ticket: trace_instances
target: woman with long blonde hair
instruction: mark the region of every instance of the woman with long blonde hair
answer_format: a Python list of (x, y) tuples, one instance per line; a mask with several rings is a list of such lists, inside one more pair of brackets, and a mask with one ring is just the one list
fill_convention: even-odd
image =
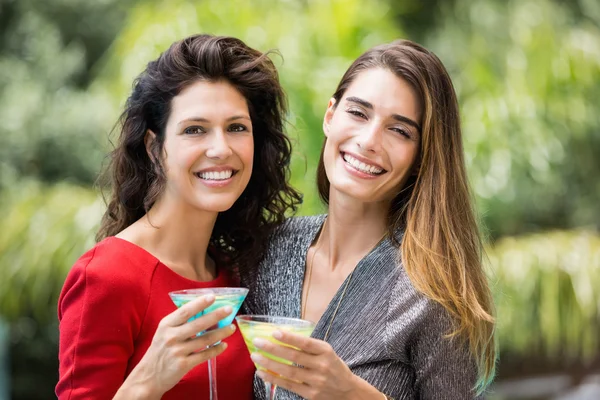
[[(294, 349), (258, 339), (255, 343), (262, 353), (251, 354), (255, 363), (269, 372), (258, 371), (259, 378), (285, 389), (277, 399), (386, 399), (466, 399), (478, 397), (493, 378), (496, 356), (492, 299), (482, 264), (482, 246), (466, 174), (458, 105), (451, 80), (441, 61), (427, 49), (409, 41), (398, 41), (372, 48), (357, 59), (345, 73), (326, 110), (323, 125), (325, 140), (318, 169), (318, 192), (328, 207), (328, 215), (290, 219), (272, 235), (270, 246), (260, 268), (244, 278), (251, 290), (245, 305), (247, 313), (277, 315), (308, 319), (317, 323), (311, 339), (280, 331), (273, 336)], [(294, 362), (292, 367), (263, 356), (266, 352)]]

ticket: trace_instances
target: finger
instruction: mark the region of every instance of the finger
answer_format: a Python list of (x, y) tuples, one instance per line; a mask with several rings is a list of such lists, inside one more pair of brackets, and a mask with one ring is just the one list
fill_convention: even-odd
[(203, 350), (210, 346), (212, 346), (216, 343), (225, 339), (235, 332), (235, 325), (229, 325), (229, 326), (212, 331), (206, 333), (202, 335), (189, 340), (185, 342), (183, 346), (184, 352), (186, 354)]
[(288, 347), (260, 338), (255, 338), (253, 343), (258, 349), (277, 357), (282, 358), (291, 362), (309, 369), (317, 369), (321, 355), (317, 356), (303, 352), (303, 351)]
[(161, 322), (167, 326), (179, 326), (187, 322), (191, 318), (202, 311), (213, 303), (215, 299), (214, 295), (209, 294), (190, 301), (165, 317)]
[(313, 374), (315, 373), (310, 370), (289, 365), (273, 360), (258, 353), (252, 353), (251, 356), (252, 360), (259, 366), (269, 371), (270, 372), (296, 382), (310, 384), (314, 379)]
[(309, 354), (318, 355), (325, 353), (331, 350), (331, 346), (324, 341), (304, 336), (290, 332), (280, 331), (275, 331), (272, 336), (277, 340), (281, 342), (297, 348)]
[(294, 382), (279, 376), (274, 375), (264, 371), (258, 371), (257, 376), (263, 380), (284, 389), (288, 390), (297, 394), (303, 398), (309, 399), (313, 397), (313, 392), (311, 388), (307, 385), (303, 383)]
[(188, 364), (188, 370), (219, 355), (225, 351), (227, 347), (227, 343), (223, 342), (222, 343), (204, 350), (190, 354), (186, 359)]
[(211, 328), (216, 327), (219, 322), (220, 321), (230, 315), (233, 311), (231, 306), (226, 306), (217, 309), (198, 318), (188, 323), (186, 323), (178, 327), (179, 331), (178, 334), (183, 338), (188, 338), (194, 336), (199, 333)]

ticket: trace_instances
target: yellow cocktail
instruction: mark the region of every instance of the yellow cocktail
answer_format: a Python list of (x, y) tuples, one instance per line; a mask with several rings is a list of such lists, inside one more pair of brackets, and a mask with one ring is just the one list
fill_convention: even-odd
[[(288, 347), (295, 348), (276, 340), (272, 335), (276, 330), (290, 332), (308, 337), (312, 334), (316, 324), (309, 321), (293, 318), (277, 317), (258, 315), (241, 315), (235, 318), (250, 353), (259, 353), (265, 357), (292, 366), (292, 362), (273, 355), (258, 349), (253, 343), (254, 339), (259, 338)], [(272, 400), (274, 399), (276, 387), (265, 382), (266, 387), (267, 399)], [(265, 369), (255, 364), (258, 369), (265, 370)]]

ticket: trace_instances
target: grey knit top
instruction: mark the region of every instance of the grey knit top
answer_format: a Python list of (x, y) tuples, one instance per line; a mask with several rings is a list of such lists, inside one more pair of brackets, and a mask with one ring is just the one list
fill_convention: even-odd
[[(312, 337), (322, 340), (331, 323), (327, 341), (355, 374), (364, 379), (383, 393), (396, 400), (415, 399), (459, 400), (476, 398), (472, 390), (476, 382), (476, 366), (465, 345), (459, 345), (458, 341), (444, 338), (451, 326), (449, 315), (443, 308), (416, 291), (398, 260), (398, 250), (389, 239), (385, 239), (358, 263), (350, 279), (342, 284), (318, 322)], [(271, 239), (264, 260), (254, 272), (242, 275), (242, 283), (250, 289), (241, 312), (301, 318), (301, 299), (307, 252), (326, 218), (322, 216), (291, 218), (278, 229)], [(300, 396), (278, 388), (277, 400), (297, 400)], [(265, 399), (264, 386), (258, 379), (254, 382), (256, 399)], [(348, 283), (345, 295), (333, 320), (332, 318), (346, 284)]]

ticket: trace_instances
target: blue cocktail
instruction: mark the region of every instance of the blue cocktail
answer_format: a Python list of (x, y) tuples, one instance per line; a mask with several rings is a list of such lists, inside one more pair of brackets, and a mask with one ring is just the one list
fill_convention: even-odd
[[(225, 318), (219, 321), (217, 325), (209, 329), (210, 330), (225, 327), (232, 323), (248, 292), (248, 289), (242, 288), (204, 288), (202, 289), (190, 289), (171, 292), (169, 294), (172, 300), (178, 308), (191, 301), (199, 297), (211, 294), (215, 296), (215, 302), (201, 312), (192, 317), (189, 321), (196, 319), (221, 307), (232, 306), (232, 313)], [(208, 367), (210, 390), (210, 400), (218, 400), (217, 394), (216, 367), (216, 358), (208, 360)], [(205, 331), (197, 333), (201, 336)]]

